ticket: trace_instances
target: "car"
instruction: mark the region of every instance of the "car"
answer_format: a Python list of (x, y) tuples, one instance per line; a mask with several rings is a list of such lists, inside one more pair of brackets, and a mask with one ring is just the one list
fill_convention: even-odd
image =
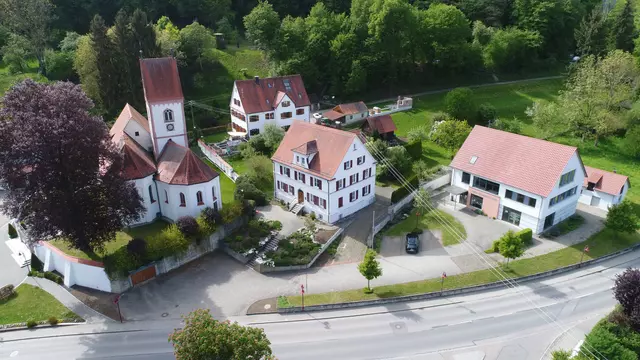
[(406, 235), (405, 248), (406, 252), (410, 254), (417, 254), (419, 251), (419, 247), (420, 243), (419, 238), (419, 234), (415, 233), (409, 233)]

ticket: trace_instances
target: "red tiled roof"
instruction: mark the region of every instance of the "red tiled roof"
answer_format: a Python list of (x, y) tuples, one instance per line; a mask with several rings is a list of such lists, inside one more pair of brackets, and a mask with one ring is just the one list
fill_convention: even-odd
[[(304, 171), (314, 173), (318, 176), (328, 180), (332, 179), (336, 172), (339, 168), (353, 141), (356, 137), (356, 134), (324, 126), (312, 124), (300, 121), (293, 121), (290, 127), (278, 148), (271, 160), (273, 160)], [(293, 157), (293, 150), (315, 139), (317, 148), (317, 152), (309, 165), (309, 169), (301, 167), (292, 163)]]
[(311, 154), (316, 153), (318, 152), (316, 140), (312, 140), (303, 144), (296, 148), (292, 149), (292, 151), (302, 154), (307, 155)]
[(334, 110), (329, 110), (321, 114), (323, 117), (333, 121), (337, 120), (345, 116), (345, 115), (341, 113)]
[(146, 151), (131, 138), (128, 135), (124, 134), (124, 142), (122, 148), (124, 159), (123, 168), (121, 174), (124, 179), (129, 180), (133, 180), (143, 178), (153, 174), (156, 172), (156, 166), (150, 154)]
[(148, 132), (150, 132), (149, 124), (146, 118), (140, 114), (137, 110), (127, 103), (120, 114), (116, 121), (113, 125), (110, 130), (110, 134), (113, 142), (117, 144), (120, 142), (124, 133), (124, 130), (129, 120), (134, 120)]
[(366, 144), (367, 140), (360, 129), (352, 129), (348, 131), (357, 135), (356, 136), (362, 141), (362, 143)]
[[(475, 126), (449, 166), (467, 172), (535, 194), (547, 197), (557, 184), (562, 172), (573, 155), (577, 153), (577, 148), (529, 137), (480, 126)], [(473, 157), (477, 157), (474, 164), (470, 163)]]
[(172, 100), (179, 100), (184, 98), (180, 81), (176, 60), (172, 57), (158, 58), (140, 59), (140, 66), (145, 97), (148, 102), (158, 102)]
[(333, 110), (334, 110), (345, 115), (357, 114), (360, 113), (369, 111), (367, 106), (364, 102), (360, 101), (361, 102), (350, 103), (344, 104), (340, 104), (333, 108)]
[(156, 179), (165, 183), (180, 185), (189, 185), (207, 182), (218, 176), (218, 174), (208, 166), (189, 149), (183, 146), (177, 144), (171, 140), (169, 140), (160, 155), (158, 162), (158, 174)]
[[(278, 95), (279, 92), (285, 93), (292, 101), (296, 107), (309, 106), (310, 102), (301, 77), (300, 75), (292, 75), (288, 76), (260, 79), (257, 85), (255, 80), (236, 80), (235, 84), (239, 92), (240, 100), (246, 114), (262, 112), (272, 111), (275, 105), (282, 99), (283, 95)], [(289, 82), (291, 90), (287, 91), (285, 84), (285, 79)]]
[(588, 176), (585, 180), (583, 185), (586, 189), (588, 182), (596, 183), (595, 189), (615, 196), (616, 195), (620, 194), (620, 191), (624, 185), (628, 181), (628, 177), (623, 175), (587, 166), (584, 166)]
[(368, 117), (367, 122), (369, 126), (372, 130), (377, 130), (378, 134), (383, 134), (395, 131), (396, 130), (396, 126), (392, 119), (391, 115), (383, 115), (376, 117)]

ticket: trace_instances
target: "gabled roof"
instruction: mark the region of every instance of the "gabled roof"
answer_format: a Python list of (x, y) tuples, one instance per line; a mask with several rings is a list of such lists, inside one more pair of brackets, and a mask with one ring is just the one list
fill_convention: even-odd
[(151, 103), (156, 102), (160, 102), (172, 100), (184, 100), (176, 59), (172, 57), (166, 57), (164, 58), (158, 58), (140, 59), (140, 65), (144, 92), (146, 101)]
[(366, 121), (369, 126), (372, 130), (376, 130), (379, 134), (383, 134), (396, 131), (396, 126), (392, 119), (391, 115), (383, 115), (376, 117), (368, 117)]
[(561, 175), (572, 156), (577, 153), (577, 148), (529, 137), (480, 126), (475, 126), (457, 153), (450, 166), (490, 180), (505, 184), (546, 198), (556, 186)]
[[(300, 75), (291, 75), (287, 76), (259, 79), (256, 84), (256, 80), (236, 80), (235, 85), (237, 88), (242, 106), (246, 114), (272, 111), (274, 107), (281, 100), (285, 94), (289, 97), (296, 107), (309, 106), (310, 104), (309, 98), (305, 89), (303, 81)], [(288, 87), (285, 83), (289, 83)]]
[[(331, 180), (342, 164), (343, 160), (355, 138), (357, 134), (349, 132), (299, 121), (293, 121), (290, 127), (278, 148), (272, 158), (273, 160), (303, 171), (313, 173), (324, 179)], [(293, 150), (305, 145), (314, 140), (318, 151), (309, 164), (309, 169), (306, 169), (292, 163), (293, 159)]]
[(344, 104), (340, 104), (333, 108), (333, 110), (334, 110), (345, 115), (358, 114), (358, 113), (367, 112), (368, 108), (366, 104), (362, 101), (358, 102)]
[(591, 167), (584, 166), (588, 176), (585, 180), (583, 186), (586, 188), (589, 182), (596, 184), (595, 189), (598, 191), (604, 192), (615, 196), (619, 194), (624, 184), (628, 182), (628, 177), (623, 175)]
[(345, 115), (337, 111), (333, 110), (329, 110), (321, 114), (323, 117), (333, 121), (337, 120), (345, 116)]
[(318, 152), (316, 140), (311, 140), (291, 150), (297, 153), (307, 155), (311, 154), (316, 153)]
[(208, 166), (189, 149), (174, 142), (169, 140), (160, 155), (157, 166), (158, 170), (157, 180), (165, 183), (179, 185), (189, 185), (207, 182), (218, 176), (218, 174)]
[(123, 168), (121, 174), (124, 179), (129, 180), (133, 180), (143, 178), (153, 174), (156, 172), (156, 167), (151, 155), (132, 139), (127, 135), (123, 134), (124, 141), (121, 149), (123, 153), (124, 159)]
[(116, 121), (111, 128), (110, 131), (111, 138), (114, 143), (118, 144), (122, 138), (126, 126), (130, 120), (132, 120), (139, 124), (145, 130), (150, 133), (149, 123), (145, 117), (140, 114), (137, 110), (127, 103), (120, 114)]

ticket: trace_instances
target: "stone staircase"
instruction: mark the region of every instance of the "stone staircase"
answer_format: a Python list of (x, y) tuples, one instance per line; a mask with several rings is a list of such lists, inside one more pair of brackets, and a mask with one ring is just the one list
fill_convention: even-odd
[(290, 210), (294, 215), (298, 215), (302, 209), (304, 205), (302, 204), (304, 203), (298, 203), (294, 205)]
[(268, 241), (262, 246), (258, 252), (254, 254), (250, 261), (247, 264), (247, 266), (253, 268), (262, 258), (265, 253), (269, 251), (276, 250), (278, 246), (279, 239), (277, 237), (277, 232), (273, 232), (269, 237)]

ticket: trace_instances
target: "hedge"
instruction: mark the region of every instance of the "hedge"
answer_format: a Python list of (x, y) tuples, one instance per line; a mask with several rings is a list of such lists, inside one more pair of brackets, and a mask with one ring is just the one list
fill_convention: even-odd
[(17, 231), (16, 231), (15, 227), (11, 224), (9, 224), (8, 227), (8, 234), (10, 239), (13, 239), (18, 237)]
[[(403, 186), (393, 191), (391, 195), (391, 201), (392, 203), (396, 203), (398, 202), (408, 195), (409, 195), (410, 191), (407, 187)], [(419, 182), (418, 177), (414, 176), (408, 179), (407, 180), (409, 184), (410, 184), (412, 188), (417, 189), (419, 186)]]
[(528, 228), (526, 228), (522, 230), (517, 232), (516, 234), (522, 241), (525, 245), (531, 245), (533, 241), (532, 239), (532, 235), (533, 235), (532, 229)]
[(421, 159), (422, 155), (422, 142), (420, 141), (414, 141), (414, 142), (406, 144), (404, 146), (410, 156), (415, 160)]

